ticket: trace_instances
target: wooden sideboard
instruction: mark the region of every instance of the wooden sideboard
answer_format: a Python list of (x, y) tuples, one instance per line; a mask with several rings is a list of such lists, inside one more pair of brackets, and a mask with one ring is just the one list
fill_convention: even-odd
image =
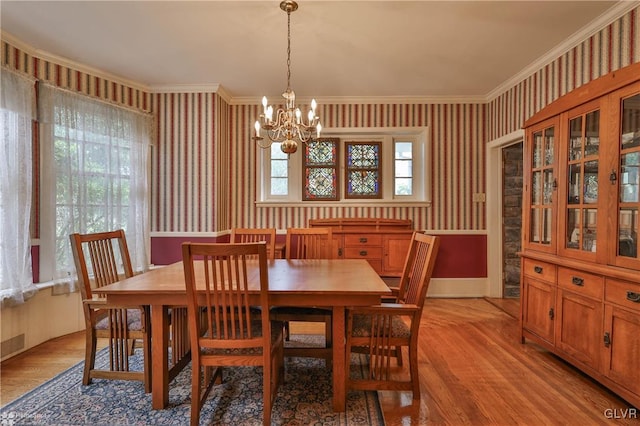
[(343, 218), (333, 218), (329, 219), (309, 219), (309, 227), (332, 227), (334, 238), (334, 248), (337, 258), (352, 259), (366, 259), (381, 277), (400, 277), (413, 232), (413, 225), (411, 220), (395, 219)]

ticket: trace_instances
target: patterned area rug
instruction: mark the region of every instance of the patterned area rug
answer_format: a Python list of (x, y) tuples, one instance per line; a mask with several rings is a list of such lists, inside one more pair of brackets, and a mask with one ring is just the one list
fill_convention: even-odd
[[(152, 425), (184, 425), (189, 423), (190, 413), (190, 366), (186, 367), (171, 383), (168, 408), (163, 410), (151, 410), (151, 394), (145, 394), (141, 382), (94, 379), (92, 385), (86, 386), (81, 385), (83, 365), (79, 363), (51, 380), (3, 407), (0, 411), (0, 424), (5, 425), (107, 426)], [(376, 392), (349, 392), (347, 398), (347, 412), (335, 414), (332, 409), (331, 369), (326, 367), (324, 360), (307, 358), (286, 358), (285, 363), (285, 382), (280, 386), (272, 414), (272, 425), (385, 425)], [(201, 425), (262, 425), (262, 377), (260, 368), (248, 367), (225, 369), (222, 384), (214, 387), (201, 412)], [(292, 336), (292, 344), (309, 341), (312, 336)], [(98, 363), (106, 363), (108, 359), (107, 348), (99, 352)], [(132, 357), (133, 365), (141, 365), (141, 356), (137, 354)], [(351, 374), (359, 374), (361, 366), (353, 366)], [(359, 355), (353, 361), (366, 362), (366, 358)]]

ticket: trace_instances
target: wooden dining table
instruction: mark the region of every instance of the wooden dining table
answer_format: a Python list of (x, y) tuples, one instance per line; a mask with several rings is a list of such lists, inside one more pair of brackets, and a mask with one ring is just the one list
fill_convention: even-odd
[[(351, 306), (365, 306), (379, 303), (382, 296), (391, 294), (389, 288), (366, 260), (356, 259), (310, 260), (291, 260), (277, 259), (268, 261), (269, 290), (270, 302), (273, 306), (331, 307), (333, 312), (332, 330), (333, 338), (332, 357), (333, 409), (337, 412), (344, 412), (346, 408), (346, 385), (345, 368), (346, 364), (345, 331), (345, 308)], [(169, 311), (187, 305), (183, 266), (182, 262), (173, 263), (100, 288), (100, 293), (106, 296), (107, 302), (122, 305), (150, 305), (152, 346), (151, 355), (152, 407), (157, 410), (167, 407), (170, 381), (190, 361), (190, 351), (185, 350), (182, 359), (169, 361), (170, 324)], [(256, 278), (249, 281), (255, 283), (254, 291), (257, 301), (259, 289), (257, 261), (249, 266)], [(183, 330), (184, 336), (189, 335)]]

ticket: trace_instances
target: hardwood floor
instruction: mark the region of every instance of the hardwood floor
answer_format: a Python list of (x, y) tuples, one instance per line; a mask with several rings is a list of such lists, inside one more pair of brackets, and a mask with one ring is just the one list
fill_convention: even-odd
[[(523, 345), (519, 341), (517, 310), (517, 300), (473, 299), (427, 299), (420, 334), (421, 401), (413, 402), (411, 392), (380, 392), (380, 399), (387, 425), (594, 425), (599, 424), (640, 425), (640, 409), (635, 419), (607, 419), (607, 413), (620, 415), (630, 405), (570, 365), (529, 342)], [(84, 353), (84, 337), (82, 332), (54, 339), (1, 363), (1, 405), (5, 404), (83, 359)]]

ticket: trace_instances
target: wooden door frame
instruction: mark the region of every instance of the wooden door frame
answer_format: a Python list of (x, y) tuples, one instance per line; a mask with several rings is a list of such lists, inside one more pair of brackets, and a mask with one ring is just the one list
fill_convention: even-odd
[(503, 214), (502, 208), (503, 204), (503, 181), (502, 152), (505, 147), (524, 141), (524, 130), (518, 130), (491, 141), (487, 145), (486, 168), (487, 174), (485, 211), (487, 227), (487, 268), (488, 280), (487, 297), (503, 298), (503, 234), (502, 230)]

